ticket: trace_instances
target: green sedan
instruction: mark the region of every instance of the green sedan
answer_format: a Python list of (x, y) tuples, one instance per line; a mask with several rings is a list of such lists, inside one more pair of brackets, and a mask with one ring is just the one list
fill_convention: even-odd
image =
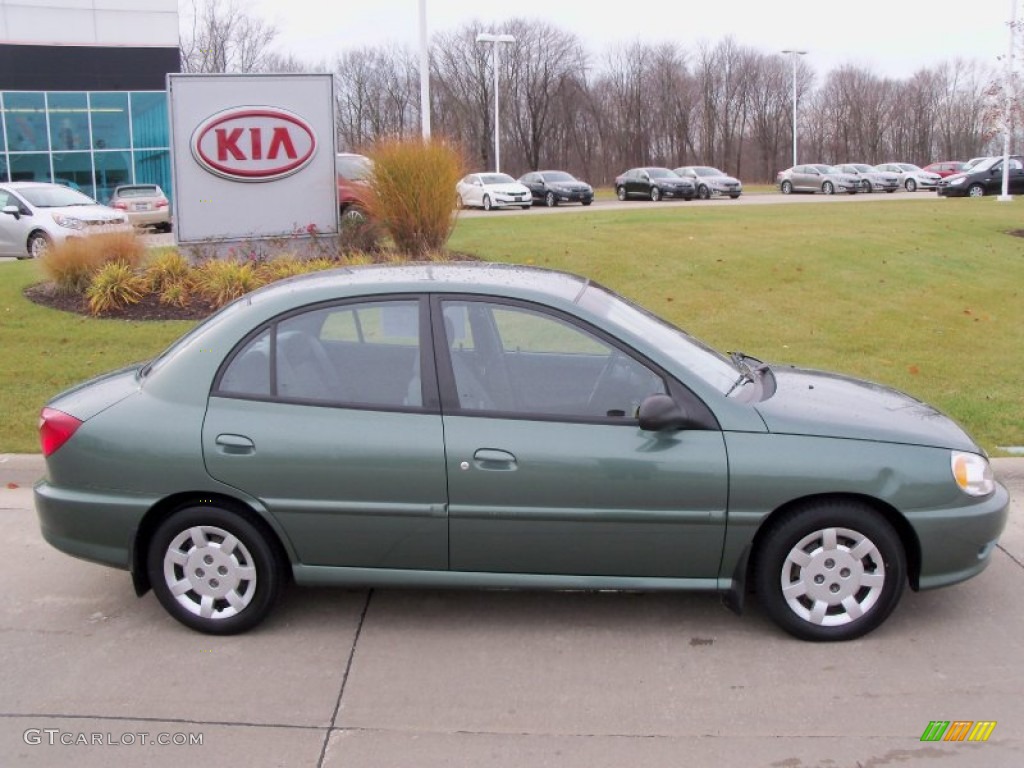
[(43, 537), (64, 553), (130, 571), (139, 596), (151, 589), (173, 617), (195, 630), (222, 635), (248, 630), (267, 616), (285, 580), (311, 585), (718, 591), (739, 611), (750, 583), (770, 616), (786, 631), (807, 640), (848, 640), (874, 630), (892, 612), (904, 588), (929, 589), (958, 583), (984, 570), (1006, 522), (1008, 500), (982, 449), (949, 418), (903, 393), (840, 375), (764, 363), (742, 353), (719, 354), (684, 332), (585, 278), (561, 272), (496, 264), (353, 267), (279, 282), (241, 298), (189, 332), (154, 361), (104, 375), (54, 397), (42, 410), (39, 429), (48, 472), (34, 490)]

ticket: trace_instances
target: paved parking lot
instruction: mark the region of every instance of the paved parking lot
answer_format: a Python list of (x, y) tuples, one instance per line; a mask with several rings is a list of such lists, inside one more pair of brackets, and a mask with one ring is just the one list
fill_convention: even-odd
[[(753, 604), (742, 618), (729, 613), (712, 595), (677, 594), (392, 591), (327, 589), (290, 590), (269, 621), (248, 635), (216, 639), (189, 631), (165, 615), (152, 594), (136, 599), (127, 574), (69, 558), (43, 543), (31, 505), (31, 484), (42, 472), (39, 457), (0, 455), (0, 507), (7, 546), (2, 571), (6, 595), (0, 606), (0, 766), (166, 766), (199, 765), (357, 767), (512, 766), (769, 766), (782, 768), (940, 764), (975, 768), (1024, 765), (1024, 459), (996, 460), (997, 472), (1014, 493), (1011, 523), (988, 571), (953, 589), (907, 595), (888, 622), (868, 638), (842, 645), (804, 644), (780, 633)], [(997, 723), (988, 743), (920, 742), (932, 720), (989, 720)]]

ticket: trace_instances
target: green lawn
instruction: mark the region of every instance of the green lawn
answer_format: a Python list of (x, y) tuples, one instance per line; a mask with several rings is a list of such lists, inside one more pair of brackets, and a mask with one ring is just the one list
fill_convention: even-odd
[[(1024, 239), (1006, 235), (1024, 219), (1024, 200), (1005, 205), (992, 200), (915, 200), (867, 203), (761, 206), (637, 206), (636, 210), (559, 215), (524, 216), (501, 213), (460, 220), (449, 246), (488, 259), (547, 266), (582, 273), (647, 306), (722, 350), (742, 350), (767, 360), (842, 371), (894, 386), (935, 404), (961, 422), (987, 449), (998, 455), (997, 446), (1024, 445), (1024, 381), (1019, 368), (1024, 350)], [(186, 322), (146, 323), (91, 319), (39, 307), (22, 298), (22, 288), (41, 279), (32, 262), (0, 262), (0, 349), (5, 357), (0, 378), (0, 453), (37, 451), (36, 421), (39, 408), (51, 395), (88, 376), (154, 355), (192, 325)]]

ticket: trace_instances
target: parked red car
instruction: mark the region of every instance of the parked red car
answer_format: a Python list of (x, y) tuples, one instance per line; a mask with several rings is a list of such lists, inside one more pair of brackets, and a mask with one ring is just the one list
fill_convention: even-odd
[(929, 172), (935, 173), (944, 178), (959, 172), (963, 169), (965, 163), (961, 161), (943, 161), (931, 163), (922, 169)]
[(350, 218), (355, 219), (364, 219), (366, 215), (367, 179), (372, 169), (372, 163), (370, 159), (360, 154), (350, 153), (336, 153), (336, 170), (339, 210), (339, 214), (343, 221)]

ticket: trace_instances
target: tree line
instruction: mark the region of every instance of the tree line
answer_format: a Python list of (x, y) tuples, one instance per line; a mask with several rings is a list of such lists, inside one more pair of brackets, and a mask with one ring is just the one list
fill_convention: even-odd
[[(533, 169), (563, 168), (596, 185), (607, 185), (623, 170), (638, 165), (712, 165), (751, 182), (774, 181), (776, 172), (792, 165), (793, 62), (787, 57), (740, 45), (730, 38), (688, 49), (673, 43), (632, 42), (593, 56), (576, 34), (539, 20), (515, 19), (489, 31), (511, 34), (516, 41), (499, 46), (501, 169), (515, 176)], [(978, 62), (957, 60), (922, 69), (907, 79), (886, 78), (852, 64), (830, 71), (821, 81), (802, 57), (796, 59), (799, 153), (800, 162), (929, 162), (1002, 152), (1001, 86), (996, 68)], [(333, 61), (311, 64), (271, 50), (276, 30), (230, 3), (208, 0), (182, 34), (182, 72), (330, 72), (334, 73), (338, 149), (358, 152), (384, 138), (421, 134), (419, 52), (401, 47), (365, 47), (341, 52)], [(430, 45), (431, 132), (460, 146), (468, 169), (479, 170), (494, 168), (492, 45), (475, 42), (482, 24), (475, 22), (433, 36)]]

